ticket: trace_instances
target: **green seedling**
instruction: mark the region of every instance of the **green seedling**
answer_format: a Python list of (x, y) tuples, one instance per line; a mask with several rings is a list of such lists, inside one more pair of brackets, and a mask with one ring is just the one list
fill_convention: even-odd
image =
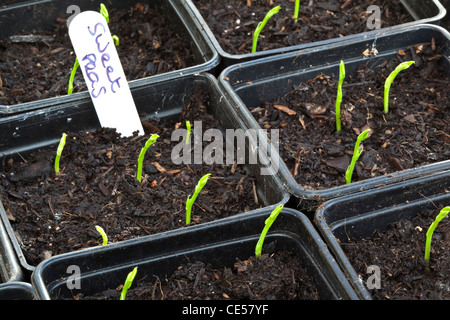
[(294, 13), (295, 22), (297, 23), (298, 19), (300, 4), (300, 0), (295, 0), (295, 4)]
[(97, 231), (98, 231), (101, 236), (103, 240), (103, 241), (102, 245), (107, 245), (108, 241), (108, 238), (106, 233), (103, 228), (97, 225), (95, 227)]
[(258, 258), (262, 257), (261, 256), (262, 249), (265, 238), (268, 231), (276, 219), (283, 208), (284, 206), (285, 205), (281, 204), (275, 208), (270, 215), (265, 221), (265, 225), (258, 241), (255, 248), (255, 256)]
[(192, 197), (190, 195), (187, 197), (186, 206), (186, 225), (189, 225), (191, 221), (191, 215), (192, 207), (198, 195), (201, 191), (207, 182), (211, 174), (208, 173), (201, 178), (200, 179), (195, 188), (194, 193)]
[(191, 126), (190, 121), (186, 121), (187, 134), (186, 139), (186, 145), (189, 144), (189, 141), (191, 133)]
[(450, 206), (447, 206), (442, 209), (435, 219), (435, 220), (431, 225), (427, 231), (426, 236), (425, 254), (424, 257), (425, 260), (427, 265), (426, 266), (428, 273), (430, 270), (430, 259), (431, 241), (434, 231), (437, 226), (442, 219), (450, 213)]
[(128, 274), (122, 289), (120, 297), (120, 300), (124, 300), (126, 299), (126, 295), (128, 290), (131, 286), (135, 277), (136, 276), (138, 267), (136, 267)]
[(65, 145), (67, 135), (64, 133), (63, 133), (58, 146), (56, 154), (54, 166), (55, 172), (57, 175), (60, 171), (60, 165), (59, 167), (61, 155)]
[(341, 60), (340, 66), (339, 69), (339, 78), (337, 94), (336, 105), (335, 109), (336, 113), (336, 128), (337, 132), (340, 132), (341, 128), (340, 114), (340, 110), (342, 99), (342, 87), (343, 81), (345, 77), (345, 66), (343, 61)]
[(159, 137), (159, 135), (157, 134), (152, 134), (148, 140), (146, 142), (144, 146), (141, 150), (138, 160), (137, 174), (136, 177), (139, 182), (141, 182), (142, 176), (142, 170), (144, 157), (149, 147), (156, 142), (156, 141)]
[(407, 62), (400, 63), (391, 73), (387, 78), (385, 82), (384, 89), (384, 112), (387, 114), (389, 110), (389, 92), (391, 85), (393, 81), (400, 71), (404, 70), (408, 68), (413, 64), (416, 63), (413, 61), (405, 61)]
[[(79, 62), (77, 57), (76, 59), (70, 75), (68, 87), (68, 95), (72, 94), (73, 92), (73, 85), (74, 79), (76, 72), (79, 67)], [(106, 7), (102, 2), (100, 5), (100, 13), (105, 19), (108, 24), (109, 22), (109, 15), (108, 11)], [(116, 46), (118, 46), (120, 42), (119, 38), (116, 35), (112, 35), (112, 38)]]
[(279, 6), (275, 6), (277, 7), (272, 8), (266, 15), (262, 22), (260, 22), (256, 28), (256, 29), (253, 36), (252, 53), (256, 52), (257, 42), (261, 31), (264, 27), (270, 18), (274, 15), (279, 11), (281, 7)]
[(363, 145), (361, 145), (361, 142), (368, 138), (369, 136), (370, 129), (367, 129), (364, 131), (359, 135), (358, 135), (356, 143), (354, 148), (354, 152), (352, 157), (351, 162), (347, 169), (345, 175), (347, 185), (348, 184), (350, 184), (355, 165), (357, 161), (362, 153), (363, 149)]

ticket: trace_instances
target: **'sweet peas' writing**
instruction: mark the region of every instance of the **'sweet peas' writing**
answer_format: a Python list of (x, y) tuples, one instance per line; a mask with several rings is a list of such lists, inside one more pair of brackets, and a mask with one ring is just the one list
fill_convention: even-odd
[(116, 48), (114, 39), (110, 32), (108, 24), (104, 16), (98, 12), (94, 11), (85, 11), (78, 14), (72, 19), (69, 29), (69, 35), (87, 87), (91, 96), (101, 127), (114, 128), (123, 136), (132, 136), (135, 131), (140, 135), (144, 135), (144, 130), (138, 113)]
[[(93, 98), (98, 98), (102, 93), (106, 94), (108, 89), (113, 93), (115, 93), (120, 87), (121, 76), (115, 77), (114, 74), (114, 67), (109, 63), (111, 58), (108, 52), (106, 52), (111, 43), (111, 37), (102, 36), (107, 32), (104, 23), (99, 22), (92, 28), (88, 26), (88, 30), (91, 36), (95, 38), (96, 47), (97, 51), (93, 53), (85, 55), (82, 60), (84, 63), (85, 74), (90, 82), (91, 94)], [(96, 86), (99, 82), (100, 76), (105, 74), (110, 84), (110, 88), (106, 88), (105, 86)], [(100, 70), (98, 69), (99, 63), (97, 58), (98, 56), (101, 64)]]

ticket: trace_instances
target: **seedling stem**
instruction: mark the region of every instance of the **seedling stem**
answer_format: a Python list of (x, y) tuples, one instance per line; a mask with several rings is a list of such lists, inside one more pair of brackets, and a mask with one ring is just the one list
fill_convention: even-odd
[(364, 131), (359, 135), (358, 135), (356, 143), (354, 148), (354, 152), (352, 157), (351, 162), (347, 169), (345, 174), (346, 182), (346, 183), (350, 185), (352, 176), (356, 162), (359, 158), (363, 151), (363, 147), (360, 143), (369, 137), (369, 135), (370, 129), (367, 129)]
[(281, 204), (275, 208), (270, 215), (265, 221), (265, 225), (258, 241), (255, 248), (255, 256), (260, 259), (263, 245), (266, 235), (271, 226), (276, 219), (283, 208), (284, 206), (285, 205)]
[(275, 6), (277, 7), (272, 8), (266, 15), (262, 22), (260, 22), (256, 28), (256, 29), (253, 36), (252, 53), (256, 52), (257, 42), (261, 31), (264, 27), (270, 18), (274, 15), (279, 11), (281, 7), (279, 6)]
[(416, 63), (413, 61), (405, 61), (407, 62), (400, 63), (391, 73), (388, 77), (385, 82), (384, 89), (384, 112), (387, 114), (389, 110), (389, 93), (391, 85), (393, 81), (400, 71), (404, 70), (408, 68), (413, 64)]
[(450, 206), (447, 206), (442, 209), (435, 219), (435, 220), (431, 225), (427, 231), (426, 235), (426, 239), (425, 252), (424, 258), (426, 262), (426, 268), (429, 273), (430, 269), (430, 258), (431, 242), (434, 231), (437, 226), (442, 219), (450, 213)]
[(345, 77), (345, 66), (343, 61), (341, 60), (340, 66), (339, 69), (339, 79), (337, 95), (336, 104), (336, 128), (337, 132), (340, 132), (341, 128), (341, 124), (340, 117), (341, 115), (340, 110), (342, 99), (342, 87), (343, 81)]
[(211, 174), (208, 173), (201, 178), (200, 179), (195, 188), (194, 193), (192, 197), (190, 195), (187, 197), (186, 206), (186, 225), (189, 225), (191, 221), (191, 215), (192, 207), (198, 195), (201, 191), (207, 182)]
[(150, 146), (155, 143), (159, 136), (158, 134), (152, 134), (148, 140), (146, 142), (144, 146), (141, 150), (138, 160), (137, 174), (136, 177), (139, 182), (141, 182), (142, 176), (142, 170), (143, 162), (145, 154)]
[(186, 137), (186, 145), (189, 144), (189, 141), (191, 133), (191, 126), (190, 121), (186, 121), (187, 134)]
[(98, 231), (101, 236), (103, 240), (103, 241), (102, 245), (107, 245), (108, 241), (108, 238), (106, 233), (103, 228), (97, 225), (95, 227), (97, 231)]
[(60, 161), (60, 158), (66, 142), (66, 137), (68, 136), (64, 133), (63, 133), (58, 146), (56, 154), (54, 168), (55, 168), (55, 172), (57, 175), (60, 171), (60, 167), (59, 165)]
[(126, 295), (128, 290), (131, 286), (134, 279), (136, 275), (138, 267), (136, 267), (128, 274), (122, 289), (120, 297), (120, 300), (124, 300), (126, 299)]
[(300, 0), (295, 0), (295, 4), (294, 15), (295, 21), (297, 24), (299, 12), (300, 3)]

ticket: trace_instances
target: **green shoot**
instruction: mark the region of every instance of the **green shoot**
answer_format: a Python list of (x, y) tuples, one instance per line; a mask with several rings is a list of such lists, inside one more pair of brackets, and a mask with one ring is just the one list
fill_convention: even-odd
[(136, 275), (138, 267), (136, 267), (128, 274), (122, 289), (120, 297), (120, 300), (124, 300), (126, 299), (126, 295), (128, 290), (131, 286), (134, 279)]
[[(73, 92), (73, 85), (74, 79), (76, 72), (79, 67), (79, 62), (77, 58), (76, 59), (70, 75), (68, 87), (68, 95), (71, 95)], [(100, 5), (100, 11), (101, 15), (105, 18), (106, 22), (109, 23), (109, 15), (108, 11), (106, 7), (102, 2)], [(116, 46), (119, 46), (120, 40), (119, 42), (119, 38), (115, 35), (112, 35), (112, 38)]]
[(136, 177), (139, 182), (141, 182), (142, 176), (142, 170), (143, 162), (145, 154), (150, 146), (155, 143), (159, 136), (158, 134), (152, 134), (151, 136), (146, 142), (144, 146), (141, 150), (138, 160), (137, 175)]
[(68, 89), (68, 93), (69, 95), (73, 93), (73, 84), (75, 75), (77, 70), (79, 66), (79, 62), (77, 58), (76, 58), (74, 66), (73, 66), (69, 81)]
[(347, 185), (348, 184), (350, 184), (352, 176), (356, 162), (359, 158), (362, 153), (363, 149), (363, 145), (362, 147), (361, 142), (368, 138), (369, 136), (370, 129), (367, 129), (361, 133), (357, 138), (357, 140), (354, 148), (354, 152), (352, 157), (351, 162), (347, 169), (345, 175)]
[(400, 63), (391, 73), (388, 77), (385, 82), (384, 89), (384, 112), (387, 114), (389, 110), (389, 91), (392, 83), (395, 78), (399, 72), (408, 68), (413, 64), (416, 62), (412, 61), (405, 61), (407, 62)]
[(270, 215), (265, 221), (265, 225), (263, 230), (257, 243), (255, 249), (255, 257), (260, 258), (263, 245), (266, 235), (271, 226), (276, 219), (283, 208), (284, 206), (285, 205), (281, 204), (275, 208)]
[(427, 267), (427, 271), (430, 271), (430, 258), (431, 240), (435, 229), (441, 220), (450, 213), (450, 206), (447, 206), (442, 209), (435, 219), (435, 220), (431, 225), (428, 230), (426, 234), (426, 238), (425, 253), (424, 258), (427, 264), (426, 269)]
[(300, 3), (300, 0), (295, 0), (295, 4), (294, 15), (295, 21), (297, 24), (299, 12)]
[(112, 34), (112, 38), (115, 44), (115, 46), (119, 46), (120, 42), (119, 38), (117, 37), (119, 36), (113, 35)]
[(257, 42), (261, 31), (264, 27), (270, 18), (274, 15), (279, 11), (281, 7), (279, 6), (275, 6), (277, 7), (272, 8), (266, 15), (262, 22), (260, 22), (256, 28), (256, 29), (253, 36), (252, 53), (256, 52)]
[(340, 132), (341, 128), (341, 124), (340, 117), (341, 113), (340, 112), (340, 108), (342, 100), (342, 87), (343, 81), (345, 77), (345, 66), (343, 61), (341, 60), (340, 66), (339, 69), (339, 79), (337, 95), (335, 111), (336, 111), (336, 128), (337, 132)]
[(96, 229), (102, 237), (103, 241), (102, 245), (107, 245), (108, 242), (108, 238), (106, 233), (103, 228), (97, 225), (95, 227)]
[(186, 121), (187, 134), (186, 139), (186, 145), (189, 144), (189, 141), (191, 133), (191, 126), (190, 121)]
[(102, 2), (100, 5), (100, 11), (101, 15), (105, 18), (106, 22), (109, 23), (109, 13), (106, 7)]
[(186, 225), (189, 225), (191, 221), (191, 215), (192, 207), (198, 195), (201, 191), (207, 182), (211, 174), (208, 173), (201, 178), (200, 179), (195, 188), (194, 193), (192, 197), (190, 195), (187, 197), (186, 206)]
[(66, 137), (68, 136), (64, 133), (63, 133), (58, 146), (54, 164), (55, 172), (57, 175), (60, 171), (60, 167), (59, 165), (60, 161), (60, 158), (66, 142)]

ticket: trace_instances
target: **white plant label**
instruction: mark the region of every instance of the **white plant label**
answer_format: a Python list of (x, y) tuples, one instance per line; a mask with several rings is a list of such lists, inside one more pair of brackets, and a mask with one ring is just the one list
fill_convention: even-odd
[(114, 128), (124, 137), (131, 136), (135, 131), (139, 131), (138, 135), (143, 135), (144, 131), (125, 75), (106, 20), (100, 13), (93, 11), (86, 11), (76, 15), (70, 23), (69, 34), (77, 58), (93, 102), (99, 120), (102, 127)]

